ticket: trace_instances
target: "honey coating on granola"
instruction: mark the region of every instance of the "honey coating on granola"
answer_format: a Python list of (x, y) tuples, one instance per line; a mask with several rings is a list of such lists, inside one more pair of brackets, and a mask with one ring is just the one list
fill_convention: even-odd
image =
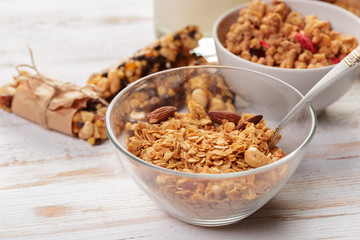
[(222, 124), (216, 126), (210, 118), (203, 107), (194, 101), (190, 100), (188, 104), (188, 108), (189, 112), (184, 114), (175, 113), (166, 120), (156, 124), (152, 124), (145, 122), (133, 123), (135, 124), (127, 123), (126, 128), (128, 135), (127, 143), (129, 152), (142, 159), (157, 166), (179, 171), (193, 173), (226, 173), (237, 172), (252, 169), (266, 165), (281, 159), (285, 154), (282, 150), (275, 146), (270, 148), (268, 142), (275, 132), (266, 125), (265, 119), (256, 124), (244, 121), (255, 115), (251, 114), (243, 113), (239, 122), (246, 122), (246, 126), (244, 130), (237, 130), (235, 126), (239, 123), (224, 120)]
[(354, 36), (340, 33), (332, 29), (328, 21), (318, 19), (316, 15), (303, 16), (294, 10), (290, 9), (285, 3), (280, 0), (273, 0), (269, 6), (259, 0), (251, 0), (249, 7), (240, 10), (237, 22), (232, 25), (226, 36), (225, 47), (231, 52), (247, 60), (265, 65), (286, 68), (292, 68), (301, 69), (322, 67), (338, 63), (354, 49), (358, 46), (358, 42)]

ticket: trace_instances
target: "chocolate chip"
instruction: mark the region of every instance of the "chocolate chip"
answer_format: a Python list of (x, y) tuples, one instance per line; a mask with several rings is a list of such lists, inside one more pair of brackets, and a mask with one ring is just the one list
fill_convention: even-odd
[(227, 100), (232, 100), (232, 98), (231, 97), (227, 95), (223, 95), (221, 98), (223, 102), (227, 102)]
[(102, 77), (103, 77), (107, 78), (108, 76), (108, 71), (106, 71), (102, 73)]
[(125, 77), (121, 79), (121, 84), (119, 84), (123, 87), (127, 86), (128, 84), (128, 79), (129, 78)]
[(94, 114), (97, 110), (97, 106), (99, 103), (99, 101), (95, 100), (91, 100), (87, 102), (87, 105), (85, 109), (83, 109), (90, 112), (94, 112)]
[(120, 64), (117, 68), (117, 69), (121, 69), (120, 68), (125, 66), (125, 63)]
[(100, 138), (96, 138), (95, 141), (94, 145), (98, 145), (102, 143), (102, 140)]
[(152, 70), (152, 68), (151, 64), (146, 64), (148, 65), (142, 66), (142, 76), (144, 76), (150, 74)]
[(158, 51), (159, 50), (161, 49), (161, 46), (159, 45), (157, 45), (153, 48)]
[(181, 39), (180, 34), (176, 33), (173, 37), (174, 37), (174, 40), (180, 40)]
[(142, 60), (146, 60), (146, 56), (142, 55), (138, 55), (140, 56), (136, 56), (132, 58), (132, 59), (140, 61)]
[(265, 51), (262, 49), (250, 49), (250, 53), (253, 57), (254, 55), (257, 56), (258, 58), (262, 57), (265, 57)]
[(188, 33), (188, 35), (189, 37), (194, 38), (196, 33), (196, 31), (194, 30)]

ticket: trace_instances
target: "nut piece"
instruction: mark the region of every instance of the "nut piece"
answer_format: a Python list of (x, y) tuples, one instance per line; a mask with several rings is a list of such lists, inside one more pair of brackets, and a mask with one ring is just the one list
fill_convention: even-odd
[(91, 112), (87, 111), (80, 111), (80, 114), (82, 121), (86, 122), (87, 121), (92, 122), (94, 120), (95, 114)]
[(177, 108), (173, 106), (163, 106), (151, 112), (147, 117), (147, 121), (151, 124), (159, 123), (169, 118), (170, 117), (176, 112)]
[(244, 159), (246, 163), (250, 166), (255, 168), (263, 166), (268, 164), (272, 162), (271, 160), (256, 148), (255, 147), (251, 147), (247, 149), (244, 154)]
[(230, 122), (234, 122), (236, 124), (241, 120), (241, 116), (233, 112), (227, 111), (211, 111), (207, 113), (209, 114), (208, 115), (212, 121), (218, 124), (222, 124), (224, 119)]
[(253, 116), (249, 118), (248, 118), (237, 125), (235, 129), (238, 130), (244, 130), (246, 127), (246, 122), (257, 124), (262, 120), (263, 116), (261, 115), (257, 115)]
[(205, 91), (199, 88), (193, 91), (191, 95), (191, 99), (198, 103), (200, 105), (204, 108), (206, 108), (206, 107), (208, 103), (208, 98)]
[(86, 121), (84, 125), (79, 132), (78, 136), (79, 136), (80, 139), (87, 139), (91, 137), (92, 137), (92, 136), (94, 132), (94, 126), (90, 121)]

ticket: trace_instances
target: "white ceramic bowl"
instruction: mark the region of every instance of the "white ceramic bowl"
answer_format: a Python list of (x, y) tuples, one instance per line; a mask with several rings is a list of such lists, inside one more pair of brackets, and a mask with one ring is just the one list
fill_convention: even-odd
[[(140, 159), (132, 154), (127, 149), (125, 124), (129, 122), (133, 111), (143, 111), (147, 114), (155, 108), (167, 105), (176, 105), (179, 112), (187, 111), (185, 97), (185, 91), (183, 84), (197, 71), (203, 72), (205, 70), (212, 74), (211, 80), (216, 86), (216, 80), (220, 77), (225, 79), (230, 89), (236, 96), (236, 106), (238, 113), (245, 112), (249, 113), (262, 114), (266, 120), (269, 127), (273, 128), (302, 97), (297, 90), (284, 82), (267, 75), (250, 70), (231, 67), (217, 66), (193, 66), (162, 71), (143, 78), (130, 85), (122, 91), (112, 100), (106, 114), (106, 130), (110, 140), (115, 147), (119, 159), (131, 177), (144, 191), (150, 197), (171, 215), (185, 222), (197, 225), (208, 226), (216, 226), (229, 224), (240, 220), (253, 213), (273, 197), (282, 187), (292, 175), (303, 158), (307, 148), (314, 134), (316, 125), (316, 114), (310, 105), (306, 106), (291, 119), (281, 133), (282, 139), (277, 145), (287, 153), (285, 157), (273, 163), (254, 169), (240, 172), (216, 174), (204, 174), (181, 172), (157, 166)], [(167, 96), (161, 99), (156, 106), (149, 106), (143, 109), (138, 109), (133, 100), (138, 99), (139, 93), (146, 93), (155, 98), (156, 89), (160, 86), (165, 86), (175, 89), (180, 98)], [(217, 192), (217, 198), (213, 198), (211, 192)]]
[[(288, 69), (276, 67), (272, 67), (259, 64), (246, 60), (228, 51), (224, 46), (226, 35), (231, 25), (236, 22), (239, 15), (239, 10), (248, 6), (248, 4), (244, 4), (230, 10), (219, 17), (214, 26), (213, 31), (213, 35), (215, 42), (216, 50), (219, 62), (221, 65), (241, 67), (268, 74), (286, 82), (298, 89), (302, 94), (306, 94), (334, 65), (312, 69)], [(283, 0), (293, 11), (297, 11), (303, 16), (315, 14), (321, 20), (327, 20), (330, 22), (332, 29), (339, 31), (342, 34), (350, 34), (356, 37), (360, 44), (360, 19), (356, 16), (348, 11), (334, 5), (318, 1), (296, 0)], [(340, 79), (334, 84), (314, 98), (311, 102), (316, 112), (320, 113), (328, 106), (337, 100), (348, 91), (360, 74), (360, 67)], [(270, 1), (265, 1), (268, 5)]]

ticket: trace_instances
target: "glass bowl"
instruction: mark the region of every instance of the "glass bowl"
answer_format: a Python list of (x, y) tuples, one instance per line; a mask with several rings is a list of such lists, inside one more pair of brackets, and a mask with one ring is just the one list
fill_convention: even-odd
[(172, 216), (187, 223), (203, 226), (218, 226), (230, 224), (247, 217), (268, 202), (283, 186), (294, 172), (303, 158), (306, 150), (314, 134), (316, 126), (316, 115), (310, 103), (296, 114), (287, 124), (281, 132), (282, 139), (277, 145), (288, 155), (273, 163), (257, 168), (240, 172), (211, 174), (189, 173), (172, 170), (151, 164), (133, 155), (127, 150), (126, 137), (128, 130), (126, 126), (128, 122), (140, 121), (149, 113), (160, 106), (174, 105), (178, 108), (178, 112), (187, 112), (184, 84), (194, 72), (204, 71), (212, 76), (212, 81), (222, 77), (235, 96), (234, 103), (238, 113), (247, 113), (262, 114), (271, 130), (302, 97), (300, 93), (290, 85), (270, 76), (255, 71), (232, 67), (220, 66), (193, 66), (173, 69), (157, 73), (143, 78), (128, 86), (115, 97), (111, 103), (106, 114), (105, 126), (110, 140), (115, 147), (118, 158), (130, 176), (142, 189), (149, 196)]

